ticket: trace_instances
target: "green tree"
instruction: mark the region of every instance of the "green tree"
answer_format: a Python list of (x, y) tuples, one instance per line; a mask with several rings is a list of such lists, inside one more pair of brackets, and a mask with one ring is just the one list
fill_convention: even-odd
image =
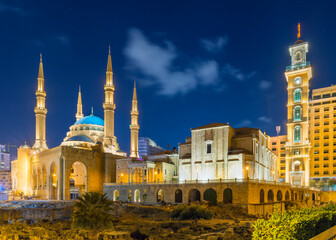
[(317, 183), (316, 184), (316, 180), (310, 180), (310, 187), (316, 187)]
[(318, 183), (318, 187), (321, 188), (323, 188), (325, 186), (325, 182), (322, 180), (321, 179)]
[(336, 179), (328, 179), (327, 186), (330, 187), (334, 185), (336, 185)]
[(113, 210), (113, 202), (107, 198), (106, 194), (101, 194), (96, 192), (84, 193), (81, 197), (78, 197), (78, 201), (75, 203), (74, 210), (72, 217), (72, 225), (74, 228), (87, 229), (100, 229), (113, 228), (113, 224), (112, 222), (113, 218), (110, 212)]

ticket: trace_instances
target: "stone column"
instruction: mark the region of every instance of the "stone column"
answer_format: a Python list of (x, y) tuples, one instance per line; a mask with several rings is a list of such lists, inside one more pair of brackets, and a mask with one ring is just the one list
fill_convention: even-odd
[(143, 177), (142, 181), (143, 185), (144, 183), (145, 171), (145, 167), (143, 167), (142, 170), (142, 176), (143, 174), (142, 179)]
[(130, 185), (130, 168), (128, 166), (128, 185)]

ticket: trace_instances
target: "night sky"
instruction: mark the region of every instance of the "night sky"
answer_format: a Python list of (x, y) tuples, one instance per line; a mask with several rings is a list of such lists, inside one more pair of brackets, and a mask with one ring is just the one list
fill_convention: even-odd
[(26, 141), (32, 146), (35, 138), (35, 118), (34, 113), (39, 57), (43, 53), (47, 113), (47, 143), (50, 148), (58, 146), (75, 120), (78, 86), (81, 85), (84, 115), (89, 115), (93, 106), (95, 115), (103, 118), (104, 87), (108, 48), (110, 44), (114, 76), (116, 109), (115, 116), (115, 134), (122, 150), (129, 152), (130, 133), (129, 128), (133, 80), (137, 82), (138, 88), (140, 135), (150, 137), (163, 147), (176, 146), (190, 135), (190, 128), (216, 122), (228, 123), (233, 127), (257, 127), (273, 136), (277, 125), (283, 126), (281, 134), (285, 134), (287, 87), (284, 72), (286, 66), (290, 64), (288, 47), (296, 41), (297, 23), (301, 22), (302, 39), (309, 42), (308, 58), (314, 68), (311, 89), (335, 85), (336, 1), (163, 1), (82, 1), (6, 1), (0, 0), (0, 79), (1, 129), (0, 142), (21, 145)]

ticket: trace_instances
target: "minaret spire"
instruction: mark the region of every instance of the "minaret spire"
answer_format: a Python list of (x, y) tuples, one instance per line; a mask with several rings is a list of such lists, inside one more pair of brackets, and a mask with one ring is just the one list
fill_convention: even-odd
[(46, 94), (45, 90), (44, 89), (44, 76), (43, 69), (42, 54), (40, 54), (40, 59), (38, 75), (37, 81), (38, 83), (36, 93), (36, 106), (34, 110), (36, 119), (36, 133), (35, 142), (32, 148), (42, 151), (48, 149), (48, 147), (46, 143), (46, 118), (47, 110), (45, 106)]
[(79, 88), (78, 99), (77, 106), (76, 121), (77, 121), (83, 117), (84, 116), (83, 113), (82, 104), (81, 89), (80, 85), (79, 84)]
[(138, 150), (138, 144), (139, 132), (138, 115), (139, 117), (138, 105), (136, 89), (136, 84), (134, 81), (133, 97), (132, 101), (131, 120), (130, 131), (131, 129), (131, 142), (130, 153), (130, 157), (138, 158), (139, 157)]
[(114, 153), (116, 153), (118, 147), (116, 141), (116, 139), (114, 135), (114, 112), (116, 107), (114, 101), (114, 92), (115, 88), (113, 82), (112, 62), (111, 59), (110, 47), (109, 46), (109, 51), (107, 64), (106, 77), (106, 82), (104, 87), (105, 93), (105, 101), (103, 105), (104, 111), (104, 146), (108, 148)]

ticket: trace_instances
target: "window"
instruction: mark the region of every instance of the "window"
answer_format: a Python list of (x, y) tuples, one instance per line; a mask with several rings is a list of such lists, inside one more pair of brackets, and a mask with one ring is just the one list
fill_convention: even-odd
[(318, 136), (313, 139), (315, 140), (319, 140), (319, 137)]
[(211, 154), (212, 152), (212, 144), (211, 143), (207, 143), (206, 148), (207, 154)]
[(325, 114), (324, 117), (325, 118), (329, 118), (329, 114)]
[(299, 126), (295, 126), (294, 129), (294, 142), (296, 143), (301, 142), (301, 127)]
[(328, 175), (330, 173), (328, 171), (324, 171), (323, 173), (324, 175)]
[(336, 170), (335, 171), (334, 169), (333, 174), (336, 174)]
[(272, 145), (276, 145), (276, 142), (272, 142)]
[(285, 141), (281, 141), (280, 144), (285, 144), (286, 142)]
[(324, 143), (324, 146), (329, 146), (329, 143)]
[(327, 160), (329, 160), (329, 157), (324, 157), (325, 162)]
[(300, 150), (295, 150), (294, 153), (294, 155), (300, 155)]
[(328, 168), (329, 166), (329, 164), (324, 164), (323, 166), (324, 168)]
[(318, 115), (314, 117), (315, 120), (320, 119), (320, 116)]
[(285, 166), (283, 166), (279, 169), (281, 170), (285, 170), (286, 169)]
[(314, 126), (320, 126), (320, 124), (319, 123), (315, 123)]
[(319, 168), (319, 164), (315, 164), (314, 167), (315, 168)]
[(320, 172), (316, 171), (315, 170), (314, 175), (319, 175), (319, 173)]
[(301, 119), (301, 107), (299, 106), (295, 106), (294, 109), (294, 121), (300, 121)]
[(324, 150), (324, 153), (329, 153), (329, 150)]
[(316, 99), (321, 99), (321, 95), (317, 95), (313, 96), (314, 101)]
[(285, 154), (281, 154), (280, 157), (285, 157), (286, 155)]
[(333, 167), (336, 167), (336, 163), (333, 163)]
[(319, 161), (319, 158), (317, 157), (313, 159), (315, 160), (313, 161)]
[(329, 132), (329, 129), (327, 128), (323, 130), (325, 131), (323, 132)]
[(165, 169), (165, 175), (167, 175), (167, 169)]
[(319, 147), (319, 143), (315, 143), (314, 146), (315, 147)]
[(272, 151), (276, 151), (276, 148), (272, 148)]
[(329, 125), (329, 122), (327, 121), (323, 123), (325, 124), (323, 125)]
[(320, 132), (318, 128), (317, 130), (314, 131), (314, 133), (319, 133)]
[(283, 148), (282, 146), (281, 150), (285, 150), (284, 146)]
[(286, 160), (280, 160), (282, 161), (279, 163), (284, 164), (286, 163)]
[(319, 110), (321, 109), (317, 108), (315, 109), (315, 113), (317, 113), (321, 111)]
[(329, 107), (325, 107), (324, 110), (325, 111), (329, 111)]
[(329, 135), (325, 135), (324, 138), (325, 139), (329, 139)]
[(315, 150), (314, 153), (315, 154), (319, 154), (319, 150)]
[(297, 88), (299, 89), (295, 89), (294, 92), (294, 102), (300, 102), (301, 100), (301, 89)]

